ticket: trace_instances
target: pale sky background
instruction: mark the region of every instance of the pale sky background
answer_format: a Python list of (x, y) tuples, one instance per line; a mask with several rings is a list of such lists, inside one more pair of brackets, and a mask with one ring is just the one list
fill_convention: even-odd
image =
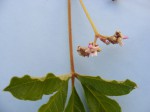
[[(18, 76), (21, 77), (26, 74), (29, 74), (33, 76), (41, 76), (47, 74), (48, 72), (52, 72), (57, 75), (69, 73), (70, 69), (69, 60), (68, 35), (67, 22), (67, 0), (0, 0), (0, 112), (37, 112), (38, 108), (49, 100), (49, 96), (44, 96), (43, 99), (35, 102), (27, 101), (22, 101), (14, 98), (10, 93), (1, 91), (9, 84), (10, 79), (14, 76)], [(119, 97), (112, 97), (118, 101), (122, 108), (122, 112), (150, 112), (150, 73), (149, 75), (150, 67), (150, 16), (150, 0), (118, 0), (118, 2), (111, 2), (111, 0), (83, 0), (97, 27), (100, 32), (105, 35), (112, 35), (117, 30), (121, 30), (123, 34), (128, 35), (129, 39), (124, 41), (125, 44), (122, 48), (118, 45), (112, 45), (108, 46), (99, 41), (98, 42), (103, 51), (97, 55), (99, 56), (92, 58), (84, 58), (79, 56), (76, 51), (77, 45), (86, 46), (89, 42), (93, 41), (94, 35), (93, 31), (79, 3), (79, 0), (72, 0), (73, 35), (74, 45), (75, 68), (78, 73), (90, 75), (98, 75), (104, 78), (112, 80), (112, 79), (121, 80), (130, 79), (134, 81), (138, 84), (138, 88), (128, 95)], [(76, 86), (81, 98), (86, 106), (82, 88), (77, 80)], [(89, 112), (87, 108), (85, 109)]]

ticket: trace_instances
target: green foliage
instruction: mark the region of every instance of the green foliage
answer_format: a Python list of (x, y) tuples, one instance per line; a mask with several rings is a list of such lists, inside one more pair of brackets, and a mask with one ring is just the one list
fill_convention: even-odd
[(62, 83), (62, 81), (57, 77), (51, 73), (48, 73), (46, 77), (40, 78), (32, 78), (28, 75), (26, 75), (23, 77), (22, 78), (14, 77), (12, 79), (9, 86), (4, 89), (4, 91), (8, 91), (12, 93), (13, 96), (19, 99), (24, 100), (32, 100), (32, 101), (41, 99), (44, 94), (46, 95), (51, 94), (59, 89)]
[(75, 88), (73, 88), (72, 93), (67, 106), (65, 110), (65, 112), (85, 112), (84, 106), (83, 105), (79, 97)]
[(121, 112), (121, 109), (118, 103), (115, 101), (105, 96), (99, 92), (97, 91), (95, 91), (87, 86), (84, 86), (83, 84), (83, 86), (85, 93), (86, 98), (90, 111), (91, 112)]
[[(75, 88), (76, 87), (72, 87), (72, 91), (67, 106), (66, 103), (67, 96), (68, 90), (68, 84), (70, 77), (70, 75), (63, 75), (59, 77), (58, 77), (51, 73), (50, 73), (45, 76), (46, 77), (38, 78), (33, 78), (26, 74), (23, 78), (13, 77), (8, 87), (5, 88), (4, 91), (8, 91), (14, 96), (19, 99), (24, 100), (29, 100), (33, 101), (41, 99), (43, 95), (55, 94), (49, 99), (47, 103), (41, 106), (38, 112), (85, 112), (84, 106)], [(99, 77), (87, 76), (80, 75), (76, 74), (77, 79), (80, 81), (83, 87), (85, 94), (86, 101), (88, 105), (90, 112), (121, 112), (121, 109), (119, 105), (116, 101), (109, 98), (106, 96), (118, 96), (127, 94), (133, 90), (136, 86), (137, 85), (133, 82), (129, 80), (121, 81), (107, 81)]]
[(90, 88), (94, 88), (97, 92), (98, 91), (103, 94), (110, 96), (118, 96), (127, 94), (131, 91), (136, 87), (136, 84), (133, 82), (127, 79), (128, 80), (122, 81), (114, 81), (116, 80), (111, 81), (107, 81), (98, 76), (96, 77), (90, 76), (86, 76), (78, 75), (78, 78), (82, 84)]
[(67, 81), (63, 81), (63, 83), (57, 93), (53, 96), (52, 96), (48, 102), (49, 103), (44, 104), (39, 110), (39, 112), (63, 112), (64, 109), (67, 96), (68, 86), (68, 79)]

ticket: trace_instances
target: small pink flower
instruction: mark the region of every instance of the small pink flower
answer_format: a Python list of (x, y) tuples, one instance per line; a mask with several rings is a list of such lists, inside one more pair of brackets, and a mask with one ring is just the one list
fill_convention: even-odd
[(109, 40), (106, 38), (99, 37), (101, 41), (108, 45), (109, 44), (110, 44)]
[(89, 43), (88, 48), (92, 48), (92, 45), (90, 44)]
[(128, 39), (128, 36), (123, 36), (123, 39)]
[(107, 45), (110, 44), (109, 40), (106, 40), (105, 42)]

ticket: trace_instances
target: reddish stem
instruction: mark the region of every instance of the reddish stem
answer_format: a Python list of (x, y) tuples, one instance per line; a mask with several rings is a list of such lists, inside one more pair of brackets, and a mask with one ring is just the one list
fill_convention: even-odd
[(70, 65), (71, 69), (70, 67), (71, 70), (72, 78), (71, 77), (72, 81), (72, 87), (74, 87), (75, 74), (74, 63), (73, 51), (72, 38), (72, 23), (71, 10), (71, 0), (68, 0), (68, 23), (69, 37), (69, 43), (70, 57)]

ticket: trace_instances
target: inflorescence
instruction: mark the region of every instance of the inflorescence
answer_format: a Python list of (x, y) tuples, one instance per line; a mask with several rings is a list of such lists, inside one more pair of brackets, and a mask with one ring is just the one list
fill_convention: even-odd
[(120, 44), (118, 45), (123, 46), (123, 44), (122, 40), (124, 39), (128, 39), (128, 37), (123, 35), (120, 31), (116, 31), (114, 35), (110, 36), (105, 36), (100, 34), (97, 29), (88, 12), (82, 0), (80, 0), (81, 5), (90, 23), (92, 27), (94, 32), (95, 32), (95, 35), (94, 42), (90, 42), (87, 47), (78, 46), (77, 49), (78, 54), (84, 57), (88, 57), (90, 56), (94, 57), (92, 56), (97, 56), (97, 53), (101, 51), (101, 49), (97, 43), (96, 43), (99, 38), (103, 43), (107, 44), (105, 45), (114, 44)]

